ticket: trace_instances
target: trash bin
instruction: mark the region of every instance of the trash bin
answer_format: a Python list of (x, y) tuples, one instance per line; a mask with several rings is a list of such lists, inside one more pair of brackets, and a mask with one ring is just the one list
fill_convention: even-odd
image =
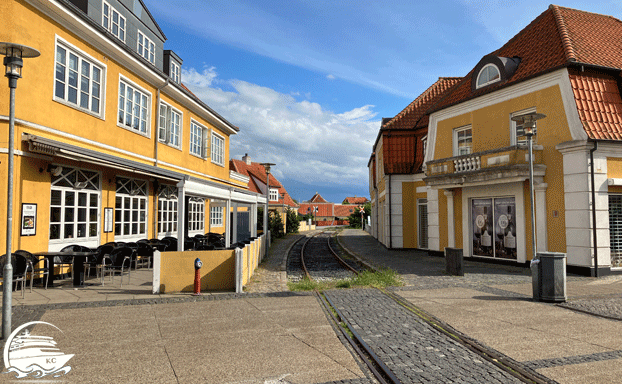
[(566, 291), (566, 253), (548, 252), (541, 252), (537, 254), (540, 261), (539, 265), (541, 285), (540, 296), (540, 300), (548, 302), (564, 302), (567, 300)]
[(459, 248), (453, 248), (445, 247), (446, 274), (457, 276), (464, 276), (463, 265), (463, 250)]
[(536, 258), (531, 260), (530, 267), (532, 275), (532, 287), (533, 297), (534, 301), (540, 301), (541, 297), (542, 286), (540, 276), (540, 261), (537, 253)]

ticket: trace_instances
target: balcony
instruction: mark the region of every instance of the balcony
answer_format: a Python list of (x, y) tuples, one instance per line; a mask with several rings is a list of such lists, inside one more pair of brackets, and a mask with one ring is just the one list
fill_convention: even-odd
[[(518, 145), (448, 158), (433, 160), (426, 163), (426, 176), (424, 180), (429, 186), (446, 187), (454, 187), (466, 184), (484, 184), (491, 181), (515, 181), (529, 177), (528, 147), (523, 145)], [(543, 176), (546, 168), (542, 159), (542, 146), (535, 145), (534, 150), (534, 175)]]

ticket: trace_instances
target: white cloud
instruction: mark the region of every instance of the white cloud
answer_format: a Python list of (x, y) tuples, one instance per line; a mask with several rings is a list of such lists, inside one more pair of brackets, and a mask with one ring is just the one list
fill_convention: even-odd
[[(367, 159), (371, 152), (371, 144), (375, 138), (380, 124), (372, 105), (366, 105), (340, 114), (323, 109), (321, 105), (307, 100), (298, 101), (291, 95), (280, 93), (272, 89), (243, 81), (218, 79), (216, 69), (212, 67), (199, 72), (192, 68), (183, 70), (183, 83), (212, 108), (240, 129), (240, 133), (231, 137), (230, 157), (239, 159), (247, 152), (254, 161), (269, 161), (277, 164), (274, 171), (277, 177), (299, 181), (307, 184), (320, 183), (364, 186), (368, 184)], [(215, 87), (217, 83), (233, 90), (228, 91)]]
[(330, 80), (334, 80), (336, 77), (334, 75), (330, 74), (325, 77)]

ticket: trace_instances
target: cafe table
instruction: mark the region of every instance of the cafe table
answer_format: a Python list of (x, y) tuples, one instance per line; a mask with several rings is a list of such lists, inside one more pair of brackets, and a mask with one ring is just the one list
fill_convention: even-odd
[(65, 257), (69, 256), (73, 258), (73, 268), (72, 272), (73, 284), (74, 287), (84, 287), (84, 265), (88, 257), (91, 256), (97, 255), (97, 252), (62, 252), (59, 251), (55, 252), (42, 252), (34, 253), (35, 256), (44, 256), (48, 261), (50, 269), (49, 280), (48, 284), (53, 287), (54, 277), (54, 270), (55, 266), (54, 259), (56, 256)]

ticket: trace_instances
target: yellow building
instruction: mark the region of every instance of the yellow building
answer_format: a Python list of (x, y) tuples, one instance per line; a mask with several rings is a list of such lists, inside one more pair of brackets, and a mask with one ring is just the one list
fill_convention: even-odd
[[(426, 191), (428, 249), (441, 252), (446, 247), (462, 248), (465, 256), (525, 263), (533, 258), (528, 153), (523, 126), (511, 119), (531, 112), (547, 115), (537, 122), (534, 139), (535, 228), (537, 251), (566, 252), (569, 271), (595, 275), (619, 272), (622, 265), (622, 117), (622, 100), (618, 76), (622, 68), (622, 50), (616, 42), (622, 40), (622, 22), (612, 17), (584, 12), (552, 5), (503, 46), (483, 58), (467, 75), (427, 112), (429, 120), (424, 164), (425, 188), (417, 187), (414, 191)], [(417, 238), (417, 232), (403, 225), (404, 238)], [(409, 190), (411, 212), (418, 197)], [(378, 208), (381, 217), (386, 206)], [(381, 162), (376, 148), (376, 163)]]
[[(265, 198), (248, 190), (248, 177), (229, 170), (229, 142), (238, 129), (199, 99), (182, 84), (182, 61), (173, 51), (163, 49), (166, 37), (142, 1), (124, 0), (23, 0), (2, 2), (0, 40), (30, 46), (40, 51), (40, 58), (24, 59), (23, 78), (19, 79), (16, 94), (15, 152), (12, 248), (31, 251), (56, 251), (71, 243), (92, 247), (112, 241), (132, 241), (170, 236), (180, 239), (208, 232), (226, 233), (227, 244), (240, 240), (231, 238), (231, 224), (224, 213), (243, 206), (255, 216), (257, 205), (265, 202)], [(7, 88), (0, 96), (0, 190), (6, 191), (9, 93)], [(7, 220), (6, 205), (0, 205), (0, 220)], [(0, 246), (4, 247), (5, 237), (0, 235)], [(255, 225), (249, 231), (257, 235)], [(180, 250), (185, 242), (178, 241)]]

